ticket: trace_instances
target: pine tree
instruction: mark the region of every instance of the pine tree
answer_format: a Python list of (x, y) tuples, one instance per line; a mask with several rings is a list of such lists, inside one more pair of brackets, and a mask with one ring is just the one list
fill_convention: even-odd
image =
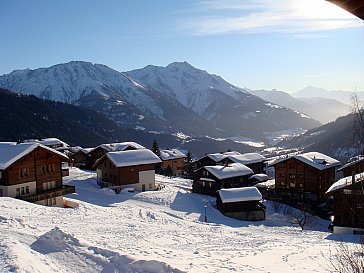
[(155, 138), (152, 145), (151, 151), (159, 157), (160, 157), (160, 150), (157, 142)]
[(187, 178), (188, 178), (192, 177), (193, 171), (192, 159), (192, 155), (189, 150), (186, 155), (186, 156), (185, 173)]

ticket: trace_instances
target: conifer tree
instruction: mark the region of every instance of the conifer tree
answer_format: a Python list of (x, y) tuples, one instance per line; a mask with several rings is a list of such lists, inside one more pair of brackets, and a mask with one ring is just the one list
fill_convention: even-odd
[(160, 150), (157, 142), (155, 138), (152, 145), (151, 151), (159, 157), (160, 157)]

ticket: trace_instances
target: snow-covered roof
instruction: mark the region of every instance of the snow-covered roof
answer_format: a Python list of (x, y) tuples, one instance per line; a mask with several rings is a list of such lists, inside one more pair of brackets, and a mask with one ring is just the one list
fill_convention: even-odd
[(10, 143), (1, 143), (0, 146), (0, 170), (4, 170), (6, 169), (18, 160), (34, 150), (39, 147), (41, 147), (66, 159), (69, 159), (66, 155), (46, 146), (36, 143), (22, 143), (18, 144)]
[[(330, 193), (345, 187), (352, 184), (353, 181), (352, 180), (353, 177), (352, 176), (348, 176), (340, 179), (330, 186), (330, 187), (326, 192), (326, 194)], [(354, 184), (355, 182), (356, 181), (363, 180), (364, 178), (364, 172), (355, 175), (355, 179)]]
[(262, 188), (274, 188), (275, 186), (275, 179), (271, 179), (269, 180), (255, 184), (255, 187)]
[(185, 158), (186, 156), (186, 155), (177, 149), (172, 149), (168, 150), (160, 150), (160, 156), (162, 160), (170, 160), (174, 159)]
[(248, 175), (254, 173), (251, 169), (244, 165), (239, 163), (232, 163), (227, 166), (223, 165), (211, 166), (205, 166), (203, 167), (213, 175), (219, 179), (223, 179)]
[(357, 157), (356, 159), (349, 162), (337, 170), (340, 171), (341, 171), (346, 168), (361, 162), (364, 161), (364, 157), (362, 156)]
[(29, 139), (24, 141), (24, 142), (29, 143), (37, 143), (41, 144), (45, 146), (49, 146), (50, 147), (56, 145), (62, 145), (62, 147), (68, 147), (70, 146), (66, 143), (57, 138), (45, 138), (43, 139)]
[(223, 203), (239, 202), (244, 201), (258, 201), (262, 200), (262, 196), (258, 189), (255, 187), (244, 187), (242, 188), (238, 188), (222, 189), (218, 191), (218, 193)]
[(264, 174), (255, 174), (251, 176), (250, 179), (255, 179), (261, 182), (267, 181), (269, 179), (268, 175)]
[[(132, 166), (148, 164), (153, 164), (160, 163), (161, 161), (158, 156), (157, 156), (151, 151), (147, 149), (141, 149), (137, 150), (133, 150), (114, 152), (110, 152), (105, 155), (114, 163), (116, 167), (121, 167)], [(96, 164), (97, 166), (97, 161)]]
[(244, 153), (246, 154), (232, 155), (228, 155), (228, 158), (232, 161), (237, 163), (246, 164), (251, 164), (266, 161), (266, 158), (263, 156), (257, 153)]
[(145, 149), (145, 147), (135, 142), (119, 142), (121, 143), (116, 143), (102, 144), (97, 147), (101, 147), (110, 152), (123, 151), (127, 149), (128, 147), (132, 147), (136, 149)]
[(319, 170), (322, 170), (334, 167), (340, 166), (341, 164), (339, 161), (324, 154), (317, 152), (309, 152), (307, 153), (291, 156), (281, 159), (279, 159), (273, 162), (272, 165), (275, 165), (281, 162), (283, 162), (292, 158), (294, 158), (311, 166)]
[(240, 153), (235, 151), (230, 151), (232, 152), (219, 153), (207, 154), (206, 156), (213, 160), (213, 161), (218, 162), (228, 157), (229, 156), (234, 156), (241, 155)]

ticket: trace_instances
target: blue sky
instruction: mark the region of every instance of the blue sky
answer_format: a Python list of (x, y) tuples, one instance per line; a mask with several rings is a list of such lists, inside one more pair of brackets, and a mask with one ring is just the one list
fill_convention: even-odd
[(329, 90), (364, 90), (364, 22), (350, 14), (323, 0), (243, 0), (239, 1), (227, 0), (182, 1), (172, 0), (138, 0), (132, 1), (112, 0), (108, 1), (90, 0), (64, 0), (60, 1), (38, 0), (0, 0), (0, 75), (19, 69), (45, 67), (74, 60), (81, 60), (104, 64), (119, 71), (125, 71), (140, 68), (150, 64), (165, 66), (174, 61), (186, 61), (196, 67), (221, 76), (232, 84), (253, 89), (277, 89), (289, 92), (297, 91), (307, 85), (322, 87)]

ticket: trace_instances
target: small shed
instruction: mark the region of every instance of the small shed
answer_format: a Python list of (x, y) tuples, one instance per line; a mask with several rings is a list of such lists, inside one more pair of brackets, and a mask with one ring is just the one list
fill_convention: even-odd
[(224, 215), (241, 220), (252, 221), (256, 221), (265, 220), (265, 206), (261, 203), (262, 195), (256, 187), (245, 187), (243, 188), (238, 188), (222, 189), (218, 191), (217, 200), (217, 207)]

